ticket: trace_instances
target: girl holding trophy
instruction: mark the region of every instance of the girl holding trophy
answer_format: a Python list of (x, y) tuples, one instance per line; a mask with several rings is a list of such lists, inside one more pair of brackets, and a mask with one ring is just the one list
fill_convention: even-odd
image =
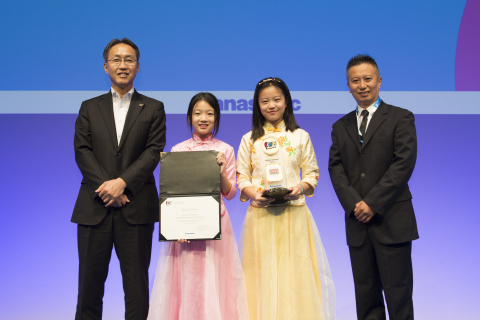
[(182, 239), (177, 242), (170, 242), (162, 245), (151, 298), (148, 320), (248, 320), (248, 311), (244, 277), (233, 230), (223, 199), (232, 200), (235, 196), (237, 190), (235, 180), (235, 155), (232, 147), (214, 137), (218, 130), (220, 121), (220, 110), (217, 98), (210, 93), (203, 92), (194, 96), (190, 102), (187, 114), (187, 119), (193, 132), (192, 138), (178, 144), (172, 148), (172, 152), (179, 151), (195, 151), (218, 150), (217, 162), (220, 166), (220, 181), (222, 198), (221, 203), (221, 240), (195, 241), (190, 242)]
[(238, 152), (237, 163), (237, 183), (241, 193), (241, 201), (251, 200), (245, 218), (242, 240), (242, 260), (246, 283), (250, 320), (335, 319), (335, 290), (327, 258), (314, 220), (305, 202), (305, 196), (312, 197), (318, 182), (319, 171), (315, 154), (309, 134), (298, 126), (295, 120), (290, 92), (286, 84), (280, 78), (266, 78), (259, 82), (255, 89), (253, 104), (252, 130), (243, 136)]

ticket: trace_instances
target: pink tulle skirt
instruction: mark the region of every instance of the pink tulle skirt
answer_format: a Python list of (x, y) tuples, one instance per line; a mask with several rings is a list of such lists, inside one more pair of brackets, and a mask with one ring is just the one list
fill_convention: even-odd
[(170, 242), (162, 244), (152, 292), (148, 320), (240, 320), (249, 319), (245, 281), (236, 243), (228, 213), (227, 211), (221, 219), (222, 239), (213, 241), (194, 241), (187, 243)]

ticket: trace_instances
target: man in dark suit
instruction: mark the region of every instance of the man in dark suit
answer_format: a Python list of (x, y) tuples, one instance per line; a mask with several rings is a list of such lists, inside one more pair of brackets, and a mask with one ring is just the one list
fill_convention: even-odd
[(133, 82), (138, 71), (140, 54), (136, 45), (128, 39), (113, 39), (104, 50), (104, 68), (111, 80), (111, 90), (106, 94), (83, 102), (76, 121), (74, 142), (76, 162), (83, 176), (80, 189), (71, 220), (78, 225), (77, 229), (79, 260), (79, 283), (76, 320), (101, 319), (104, 290), (113, 245), (120, 263), (125, 297), (125, 319), (146, 319), (148, 314), (149, 298), (148, 270), (150, 262), (154, 222), (158, 222), (158, 195), (153, 172), (158, 164), (161, 152), (165, 145), (165, 115), (163, 103), (140, 94), (133, 87)]
[(412, 241), (419, 237), (408, 183), (415, 166), (417, 151), (416, 131), (414, 121), (414, 116), (410, 111), (387, 104), (379, 99), (379, 91), (382, 80), (376, 62), (369, 55), (357, 55), (350, 60), (347, 66), (347, 83), (351, 93), (357, 103), (357, 108), (334, 123), (331, 136), (332, 140), (329, 157), (329, 171), (332, 183), (338, 198), (345, 212), (347, 243), (349, 248), (355, 288), (357, 315), (358, 319), (367, 320), (386, 319), (382, 290), (384, 292), (389, 315), (391, 320), (413, 319), (413, 303), (412, 299), (413, 279), (411, 256)]

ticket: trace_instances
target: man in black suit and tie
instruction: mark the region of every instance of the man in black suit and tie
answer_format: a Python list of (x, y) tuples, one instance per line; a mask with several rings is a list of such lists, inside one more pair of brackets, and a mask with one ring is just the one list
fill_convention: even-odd
[(105, 94), (82, 103), (75, 125), (74, 145), (76, 162), (83, 176), (80, 189), (71, 220), (78, 225), (77, 229), (79, 260), (79, 283), (76, 320), (101, 319), (105, 283), (113, 246), (120, 262), (125, 298), (125, 319), (137, 320), (146, 319), (148, 314), (149, 298), (148, 270), (150, 262), (154, 224), (158, 219), (158, 195), (153, 172), (158, 164), (161, 152), (165, 145), (165, 115), (163, 103), (140, 94), (133, 88), (133, 82), (139, 69), (139, 61), (140, 54), (137, 46), (128, 39), (113, 39), (104, 50), (104, 68), (111, 80), (111, 90)]
[(350, 60), (347, 66), (347, 83), (351, 93), (357, 103), (356, 109), (334, 123), (331, 136), (332, 140), (329, 157), (329, 171), (332, 183), (338, 198), (345, 212), (347, 243), (349, 248), (355, 288), (357, 317), (362, 320), (375, 320), (386, 319), (382, 290), (384, 293), (390, 319), (395, 320), (413, 319), (413, 275), (411, 257), (412, 240), (418, 239), (417, 226), (408, 183), (414, 169), (417, 153), (417, 143), (414, 116), (410, 111), (387, 104), (379, 98), (379, 91), (382, 80), (376, 62), (369, 55), (357, 55)]

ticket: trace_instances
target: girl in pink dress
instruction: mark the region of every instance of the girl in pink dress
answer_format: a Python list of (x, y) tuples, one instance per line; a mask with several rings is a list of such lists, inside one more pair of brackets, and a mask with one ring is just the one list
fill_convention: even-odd
[(187, 114), (187, 119), (193, 132), (192, 138), (174, 146), (171, 151), (193, 151), (218, 150), (217, 162), (220, 166), (222, 199), (221, 204), (221, 225), (222, 235), (221, 240), (201, 241), (195, 241), (189, 242), (182, 239), (177, 242), (164, 243), (161, 249), (151, 297), (148, 320), (241, 320), (249, 318), (246, 294), (245, 281), (235, 238), (228, 213), (225, 206), (223, 198), (230, 200), (234, 198), (237, 191), (235, 175), (236, 171), (234, 149), (229, 145), (213, 137), (218, 131), (220, 119), (220, 110), (218, 102), (214, 95), (202, 92), (194, 96), (190, 102)]

